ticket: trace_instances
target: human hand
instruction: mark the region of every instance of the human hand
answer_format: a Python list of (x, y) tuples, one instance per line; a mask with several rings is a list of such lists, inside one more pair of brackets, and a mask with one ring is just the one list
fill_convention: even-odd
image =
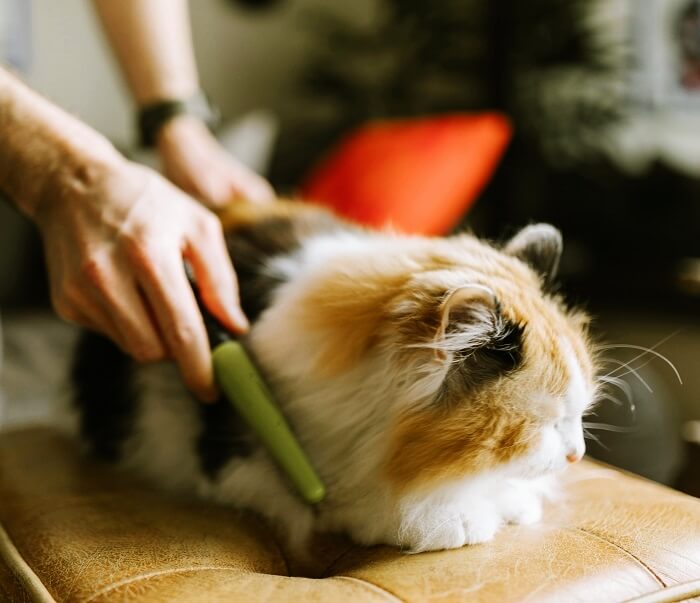
[(157, 147), (162, 161), (164, 174), (175, 184), (201, 201), (212, 209), (222, 208), (236, 198), (243, 198), (256, 202), (264, 202), (273, 199), (275, 195), (274, 191), (267, 181), (238, 161), (225, 150), (202, 122), (193, 116), (184, 115), (173, 118), (163, 125), (157, 136)]
[(59, 316), (108, 335), (126, 352), (139, 361), (152, 362), (171, 357), (176, 361), (186, 385), (201, 399), (212, 400), (216, 396), (207, 334), (183, 265), (184, 258), (191, 264), (205, 304), (222, 323), (235, 333), (247, 329), (247, 321), (239, 306), (236, 278), (225, 245), (221, 224), (213, 214), (151, 170), (119, 159), (108, 163), (90, 164), (83, 169), (72, 170), (38, 207), (34, 217), (43, 238), (48, 267), (52, 300)]

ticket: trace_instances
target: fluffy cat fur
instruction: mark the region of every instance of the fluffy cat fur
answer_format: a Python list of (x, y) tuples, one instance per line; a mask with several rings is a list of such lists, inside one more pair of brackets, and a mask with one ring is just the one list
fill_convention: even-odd
[(303, 504), (229, 404), (200, 405), (185, 391), (173, 366), (134, 366), (108, 341), (88, 333), (81, 344), (73, 370), (82, 435), (96, 453), (141, 473), (162, 486), (189, 491), (221, 503), (254, 510), (282, 528), (293, 543), (301, 547), (313, 531), (344, 532), (360, 544), (388, 543), (415, 552), (459, 547), (489, 540), (505, 523), (532, 523), (541, 517), (543, 479), (582, 457), (584, 449), (581, 418), (595, 398), (595, 369), (583, 314), (569, 311), (559, 298), (545, 292), (562, 251), (560, 233), (548, 225), (527, 226), (500, 250), (465, 234), (442, 239), (362, 230), (313, 207), (283, 202), (266, 207), (236, 205), (221, 216), (239, 278), (243, 307), (253, 324), (245, 341), (301, 443), (327, 487), (327, 498), (315, 508)]

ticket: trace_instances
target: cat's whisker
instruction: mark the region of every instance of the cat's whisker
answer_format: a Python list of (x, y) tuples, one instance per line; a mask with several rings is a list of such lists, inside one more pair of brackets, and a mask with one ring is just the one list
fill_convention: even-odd
[[(611, 344), (600, 346), (600, 349), (633, 349), (640, 350), (644, 353), (638, 355), (625, 364), (629, 365), (648, 354), (650, 354), (660, 359), (670, 366), (674, 373), (680, 384), (684, 384), (679, 372), (673, 363), (664, 355), (655, 350), (656, 348), (669, 340), (681, 331), (677, 330), (666, 337), (659, 341), (651, 347), (647, 347), (630, 344)], [(616, 372), (622, 369), (622, 367), (620, 367), (612, 372), (607, 376), (614, 376)]]
[[(603, 376), (598, 378), (600, 382), (606, 385), (611, 385), (617, 388), (625, 394), (626, 402), (633, 420), (636, 420), (636, 405), (634, 401), (631, 387), (626, 381), (618, 377), (609, 377)], [(603, 387), (601, 390), (600, 400), (610, 400), (620, 406), (624, 405), (622, 401), (611, 393), (611, 392)]]
[(611, 385), (616, 387), (621, 390), (625, 394), (627, 399), (630, 404), (633, 404), (632, 400), (633, 396), (631, 387), (625, 380), (619, 377), (602, 376), (597, 379), (601, 382), (607, 385)]
[[(626, 400), (622, 400), (609, 392), (605, 391), (600, 395), (598, 396), (597, 401), (609, 400), (618, 407), (625, 407), (625, 401), (633, 420), (636, 420), (637, 414), (637, 406), (629, 396)], [(590, 410), (583, 414), (587, 416), (595, 415), (596, 413)]]
[(609, 393), (605, 395), (600, 397), (599, 399), (602, 400), (608, 400), (610, 401), (617, 406), (621, 406), (620, 407), (624, 406), (624, 401), (620, 399)]
[(602, 391), (606, 391), (608, 389), (607, 386), (613, 386), (620, 390), (624, 394), (628, 401), (631, 401), (632, 393), (631, 388), (627, 382), (621, 378), (601, 376), (597, 380), (599, 384)]
[(632, 433), (637, 431), (639, 429), (636, 427), (630, 427), (618, 426), (609, 424), (592, 422), (582, 422), (583, 426), (585, 430), (595, 429), (604, 431), (608, 431), (620, 433)]
[(610, 449), (607, 445), (603, 443), (597, 435), (590, 432), (584, 428), (584, 439), (590, 439), (594, 441), (603, 448), (607, 451), (610, 451)]
[[(614, 369), (612, 372), (604, 376), (606, 378), (616, 378), (620, 379), (625, 376), (629, 374), (633, 374), (643, 385), (650, 393), (653, 393), (653, 389), (639, 373), (638, 369), (629, 365), (634, 361), (626, 362), (611, 358), (607, 360), (610, 362), (616, 363), (620, 365), (618, 369)], [(613, 373), (617, 370), (619, 370), (623, 368), (628, 368), (627, 372), (620, 374), (622, 375), (613, 376)]]

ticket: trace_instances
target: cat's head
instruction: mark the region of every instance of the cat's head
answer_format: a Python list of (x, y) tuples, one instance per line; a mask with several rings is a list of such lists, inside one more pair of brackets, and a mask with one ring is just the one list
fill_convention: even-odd
[(562, 247), (561, 236), (555, 228), (542, 224), (524, 228), (499, 251), (466, 236), (450, 239), (451, 249), (412, 277), (409, 285), (393, 306), (395, 325), (406, 351), (428, 347), (434, 357), (403, 358), (420, 372), (414, 387), (423, 403), (401, 409), (392, 428), (390, 449), (386, 468), (389, 479), (400, 487), (419, 486), (499, 468), (520, 476), (532, 476), (556, 470), (580, 459), (585, 451), (582, 416), (595, 400), (596, 386), (593, 352), (587, 334), (587, 317), (566, 308), (560, 298), (548, 293), (558, 265)]
[[(562, 246), (559, 232), (549, 225), (532, 225), (522, 230), (500, 249), (466, 235), (440, 239), (379, 235), (335, 235), (316, 239), (304, 248), (303, 269), (279, 292), (273, 308), (263, 316), (254, 334), (264, 361), (290, 385), (281, 395), (293, 402), (288, 413), (305, 412), (298, 423), (317, 459), (331, 458), (349, 462), (355, 451), (366, 465), (368, 450), (383, 450), (375, 466), (394, 488), (405, 490), (446, 482), (497, 468), (522, 476), (535, 476), (567, 465), (583, 456), (582, 415), (595, 398), (595, 368), (584, 315), (568, 310), (559, 298), (547, 292), (557, 267)], [(331, 449), (343, 446), (342, 452), (331, 454)]]

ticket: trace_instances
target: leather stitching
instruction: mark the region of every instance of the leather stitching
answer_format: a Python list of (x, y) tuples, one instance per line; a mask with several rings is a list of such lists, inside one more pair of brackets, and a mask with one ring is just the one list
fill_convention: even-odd
[(694, 579), (692, 582), (679, 584), (668, 587), (663, 590), (650, 593), (628, 601), (628, 603), (671, 603), (685, 601), (698, 601), (700, 594), (700, 581)]
[(653, 571), (651, 567), (645, 563), (638, 557), (620, 545), (596, 533), (581, 527), (577, 527), (573, 528), (566, 528), (580, 532), (590, 537), (595, 538), (608, 544), (621, 551), (636, 562), (639, 565), (643, 568), (665, 589), (667, 586), (657, 573)]
[(11, 538), (0, 522), (0, 556), (5, 562), (7, 567), (13, 574), (31, 598), (38, 603), (56, 603), (54, 599), (44, 584), (18, 550)]

